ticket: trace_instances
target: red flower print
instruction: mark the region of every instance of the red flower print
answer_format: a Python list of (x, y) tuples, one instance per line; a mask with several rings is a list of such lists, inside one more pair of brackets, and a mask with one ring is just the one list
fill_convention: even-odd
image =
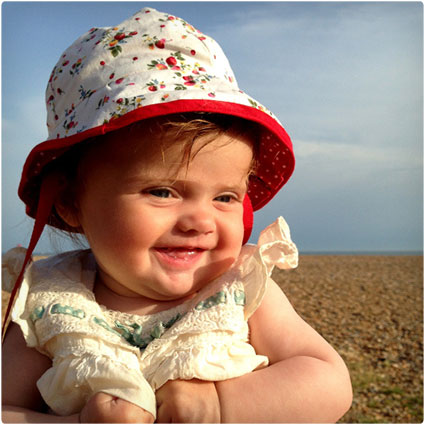
[(126, 37), (124, 33), (117, 33), (114, 37), (114, 39), (119, 41), (124, 39)]
[(115, 81), (116, 84), (120, 84), (124, 79), (125, 78), (120, 78)]
[(113, 72), (109, 77), (111, 79), (113, 79), (115, 75)]
[(166, 59), (166, 63), (170, 66), (175, 66), (177, 64), (177, 60), (173, 57), (171, 56)]
[(137, 31), (133, 31), (126, 33), (123, 28), (119, 30), (116, 26), (113, 30), (117, 32), (113, 35), (106, 37), (104, 44), (109, 46), (108, 51), (109, 49), (113, 57), (117, 57), (122, 51), (121, 44), (125, 44), (127, 38), (131, 38), (139, 33)]
[(155, 45), (156, 47), (162, 49), (165, 47), (165, 41), (167, 40), (163, 39), (161, 39), (157, 41), (156, 40)]
[(103, 66), (105, 65), (105, 62), (104, 61), (100, 61), (100, 65)]
[(69, 60), (65, 60), (67, 61), (63, 62), (62, 66), (65, 66), (69, 64)]
[(192, 86), (196, 84), (196, 83), (193, 78), (192, 76), (184, 76), (183, 78), (185, 81), (184, 85), (188, 86)]
[(138, 59), (138, 57), (133, 57), (133, 61), (137, 61)]
[(120, 99), (117, 99), (116, 103), (121, 104), (123, 102), (123, 98), (118, 98)]
[(153, 85), (151, 86), (149, 86), (148, 89), (149, 91), (153, 92), (157, 91), (157, 87)]
[(82, 66), (82, 58), (79, 58), (72, 66), (70, 72), (71, 75), (78, 74)]
[(161, 63), (159, 63), (154, 66), (159, 70), (166, 70), (167, 68), (167, 66)]
[(195, 50), (191, 50), (190, 54), (191, 52), (191, 55), (195, 55), (196, 53), (196, 51)]

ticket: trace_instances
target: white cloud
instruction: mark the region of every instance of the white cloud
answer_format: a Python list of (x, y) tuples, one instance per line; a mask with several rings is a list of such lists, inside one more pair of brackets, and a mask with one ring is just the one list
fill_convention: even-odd
[(251, 10), (242, 10), (224, 21), (215, 28), (212, 35), (218, 38), (228, 54), (241, 88), (266, 105), (276, 114), (293, 137), (304, 139), (333, 139), (363, 145), (397, 146), (402, 139), (404, 145), (419, 147), (417, 140), (421, 138), (423, 93), (422, 40), (420, 20), (415, 14), (415, 8), (394, 4), (296, 4), (277, 3)]
[(392, 168), (396, 169), (403, 168), (417, 168), (423, 166), (423, 158), (413, 150), (408, 150), (402, 147), (394, 147), (390, 146), (386, 147), (371, 145), (367, 146), (358, 144), (320, 141), (309, 141), (295, 140), (293, 142), (296, 158), (301, 162), (308, 163), (312, 162), (321, 163), (325, 162), (334, 164), (340, 161), (347, 170), (347, 165), (354, 164), (357, 166), (366, 166), (371, 164), (377, 167)]

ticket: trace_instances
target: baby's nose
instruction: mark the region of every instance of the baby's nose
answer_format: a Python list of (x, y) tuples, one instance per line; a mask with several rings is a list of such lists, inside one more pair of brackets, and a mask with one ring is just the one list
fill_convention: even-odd
[(188, 206), (180, 215), (178, 220), (178, 224), (179, 230), (185, 233), (192, 232), (199, 234), (206, 234), (214, 232), (216, 228), (215, 216), (212, 210), (212, 207), (204, 206), (198, 204), (196, 205)]

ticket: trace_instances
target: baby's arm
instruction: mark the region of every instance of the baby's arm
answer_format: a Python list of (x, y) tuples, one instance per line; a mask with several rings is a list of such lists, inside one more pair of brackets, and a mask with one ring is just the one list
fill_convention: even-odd
[(57, 423), (61, 422), (68, 423), (78, 422), (78, 415), (63, 417), (56, 416), (45, 413), (47, 411), (46, 406), (36, 386), (36, 382), (45, 371), (51, 367), (51, 360), (32, 348), (28, 348), (22, 335), (20, 328), (15, 324), (11, 323), (5, 338), (2, 349), (2, 420), (6, 423)]
[(182, 380), (179, 379), (166, 382), (156, 393), (157, 407), (157, 423), (220, 423), (220, 406), (217, 392), (214, 383), (209, 381), (202, 381), (197, 379), (187, 380)]
[(36, 382), (45, 371), (51, 367), (51, 360), (34, 349), (28, 348), (22, 335), (21, 331), (17, 325), (11, 324), (3, 345), (2, 359), (3, 363), (2, 380), (2, 420), (6, 423), (80, 423), (153, 423), (153, 416), (141, 408), (131, 403), (103, 393), (98, 393), (91, 397), (81, 413), (68, 416), (60, 416), (47, 413), (46, 406), (36, 386)]
[(349, 409), (352, 399), (352, 390), (348, 371), (343, 361), (333, 348), (316, 332), (298, 316), (279, 287), (270, 278), (264, 299), (258, 309), (249, 320), (251, 334), (250, 341), (258, 354), (268, 355), (271, 366), (234, 379), (217, 382), (216, 386), (220, 401), (222, 422), (288, 423), (335, 422)]
[(129, 402), (114, 396), (100, 392), (91, 397), (79, 415), (79, 421), (82, 423), (153, 423), (154, 421), (153, 415), (141, 408)]

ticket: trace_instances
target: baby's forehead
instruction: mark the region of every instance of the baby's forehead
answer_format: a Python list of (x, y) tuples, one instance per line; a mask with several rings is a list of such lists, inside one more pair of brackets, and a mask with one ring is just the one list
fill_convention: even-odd
[(103, 136), (93, 153), (94, 160), (105, 159), (109, 162), (131, 163), (143, 163), (147, 165), (172, 166), (184, 163), (189, 163), (192, 158), (198, 154), (207, 155), (228, 144), (240, 142), (251, 146), (253, 142), (248, 137), (236, 136), (229, 130), (220, 134), (211, 134), (199, 137), (195, 134), (187, 135), (174, 131), (169, 131), (165, 128), (147, 126), (138, 128), (127, 127)]
[(148, 138), (143, 136), (137, 137), (128, 137), (123, 139), (119, 137), (110, 138), (104, 145), (99, 147), (100, 152), (94, 152), (91, 156), (94, 161), (102, 161), (106, 165), (124, 169), (130, 172), (133, 170), (144, 170), (146, 174), (160, 171), (163, 174), (167, 174), (167, 171), (174, 172), (180, 167), (183, 161), (183, 153), (180, 144), (165, 143), (161, 140), (157, 138)]
[(250, 171), (253, 153), (250, 141), (232, 136), (227, 133), (211, 138), (199, 138), (195, 140), (185, 140), (176, 136), (172, 137), (166, 134), (154, 134), (148, 131), (130, 131), (125, 129), (107, 135), (92, 148), (82, 161), (82, 175), (94, 177), (97, 175), (103, 178), (124, 180), (130, 185), (139, 183), (141, 180), (146, 181), (156, 180), (171, 181), (177, 178), (185, 178), (191, 171), (196, 163), (207, 169), (217, 168), (217, 172), (229, 172), (229, 167), (235, 179), (244, 179)]

